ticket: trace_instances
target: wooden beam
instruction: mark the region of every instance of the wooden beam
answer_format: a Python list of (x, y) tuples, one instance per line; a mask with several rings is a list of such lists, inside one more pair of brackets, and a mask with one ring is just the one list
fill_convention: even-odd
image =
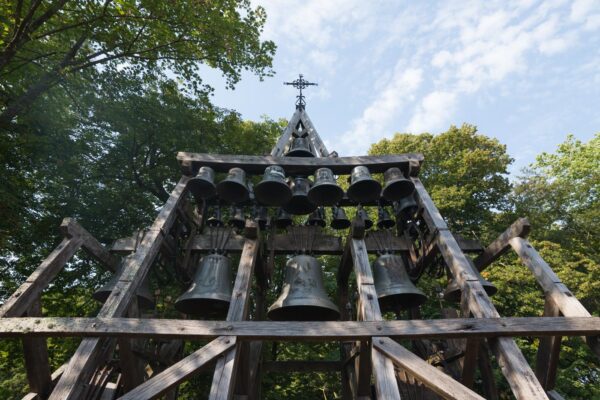
[(366, 340), (375, 336), (389, 336), (398, 339), (414, 339), (473, 338), (527, 336), (573, 336), (600, 334), (600, 317), (552, 317), (466, 318), (423, 320), (364, 321), (338, 321), (312, 322), (290, 321), (215, 321), (168, 319), (100, 318), (48, 317), (43, 318), (21, 317), (0, 319), (0, 338), (21, 337), (114, 337), (182, 339), (191, 340), (209, 339), (221, 336), (236, 336), (244, 340), (305, 341), (343, 341)]
[[(545, 293), (547, 301), (550, 300), (554, 302), (562, 314), (567, 317), (585, 317), (591, 315), (577, 299), (574, 295), (561, 281), (551, 268), (527, 240), (519, 237), (510, 240), (510, 244), (521, 260), (530, 270), (534, 275)], [(600, 338), (596, 335), (586, 337), (586, 342), (595, 354), (600, 358)]]
[[(111, 318), (122, 316), (128, 309), (130, 302), (139, 286), (143, 281), (163, 242), (165, 233), (169, 231), (177, 215), (176, 210), (185, 197), (188, 178), (183, 176), (173, 190), (169, 198), (159, 213), (152, 226), (147, 233), (137, 251), (125, 261), (119, 275), (119, 280), (98, 314), (99, 317)], [(87, 338), (82, 341), (75, 354), (71, 359), (67, 368), (51, 394), (49, 400), (69, 400), (78, 398), (82, 388), (82, 383), (90, 377), (99, 359), (103, 355), (107, 348), (99, 338)]]
[(82, 245), (83, 249), (101, 263), (102, 266), (114, 273), (118, 269), (120, 262), (119, 258), (110, 253), (100, 242), (79, 224), (72, 218), (64, 218), (61, 224), (60, 229), (64, 236), (68, 238), (79, 237), (83, 240)]
[[(365, 321), (381, 321), (382, 318), (372, 273), (364, 240), (360, 239), (350, 238), (350, 247), (357, 283), (357, 287), (359, 295), (360, 314)], [(395, 374), (394, 368), (390, 360), (379, 352), (371, 351), (372, 368), (377, 396), (382, 399), (400, 399), (400, 396)]]
[[(553, 336), (540, 338), (536, 360), (536, 368), (535, 372), (538, 379), (546, 391), (554, 388), (560, 351), (561, 341), (561, 336)], [(547, 299), (544, 308), (544, 316), (552, 317), (556, 317), (560, 316), (560, 311), (555, 303), (551, 299)]]
[[(418, 178), (412, 178), (415, 185), (417, 199), (424, 211), (423, 216), (430, 231), (437, 235), (437, 242), (445, 262), (464, 295), (467, 299), (470, 310), (475, 318), (496, 318), (500, 317), (489, 297), (483, 288), (478, 278), (478, 272), (471, 264), (448, 229), (447, 225), (421, 182)], [(502, 338), (490, 339), (489, 343), (497, 358), (502, 371), (517, 399), (548, 399), (546, 393), (537, 380), (526, 360), (513, 339), (504, 337)]]
[[(30, 391), (35, 393), (41, 398), (46, 398), (50, 392), (52, 385), (52, 381), (46, 338), (32, 337), (27, 336), (22, 339), (27, 377), (29, 385)], [(39, 300), (36, 300), (26, 314), (30, 317), (41, 317), (42, 313), (41, 305)]]
[(486, 247), (482, 254), (475, 258), (473, 262), (476, 268), (481, 272), (507, 251), (510, 247), (510, 240), (516, 237), (526, 238), (530, 231), (531, 227), (527, 218), (519, 218), (495, 240), (490, 245)]
[[(260, 241), (258, 233), (258, 226), (256, 222), (248, 220), (246, 224), (245, 231), (247, 236), (241, 256), (233, 290), (232, 291), (232, 299), (229, 308), (226, 321), (241, 321), (247, 318), (249, 306), (249, 298), (253, 274), (259, 253)], [(239, 343), (226, 353), (224, 357), (218, 360), (213, 377), (209, 398), (212, 400), (227, 400), (231, 398), (240, 351), (239, 350)]]
[(73, 237), (62, 241), (26, 280), (4, 303), (0, 309), (0, 318), (21, 316), (29, 310), (34, 302), (38, 300), (41, 293), (58, 273), (62, 269), (64, 265), (76, 252), (82, 244), (83, 240), (79, 237)]
[(118, 399), (122, 400), (155, 399), (201, 371), (208, 366), (210, 362), (220, 356), (235, 345), (237, 339), (230, 337), (219, 337), (195, 352), (166, 369)]
[(446, 399), (465, 400), (470, 399), (484, 400), (484, 398), (461, 384), (452, 378), (423, 360), (391, 339), (389, 338), (375, 338), (373, 344), (374, 348), (391, 359), (396, 364), (408, 372), (423, 383), (427, 387), (437, 394)]
[(360, 165), (368, 167), (371, 173), (382, 173), (392, 167), (400, 167), (408, 170), (410, 160), (422, 162), (423, 154), (415, 153), (379, 156), (333, 157), (279, 157), (265, 156), (231, 155), (179, 152), (177, 158), (185, 175), (192, 175), (202, 166), (209, 166), (217, 172), (226, 172), (231, 168), (236, 167), (244, 169), (249, 174), (263, 174), (266, 167), (273, 165), (280, 165), (288, 175), (312, 175), (316, 169), (325, 167), (331, 169), (335, 175), (349, 174), (354, 167)]

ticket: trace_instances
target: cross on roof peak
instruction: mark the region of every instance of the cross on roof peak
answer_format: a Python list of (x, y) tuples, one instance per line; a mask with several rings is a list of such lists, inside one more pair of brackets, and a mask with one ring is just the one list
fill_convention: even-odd
[(303, 95), (302, 90), (310, 86), (318, 86), (318, 84), (307, 81), (303, 78), (303, 74), (299, 74), (299, 78), (291, 82), (284, 82), (284, 85), (290, 85), (298, 89), (300, 93), (295, 97), (297, 97), (296, 104), (296, 108), (304, 109), (306, 104), (305, 98)]

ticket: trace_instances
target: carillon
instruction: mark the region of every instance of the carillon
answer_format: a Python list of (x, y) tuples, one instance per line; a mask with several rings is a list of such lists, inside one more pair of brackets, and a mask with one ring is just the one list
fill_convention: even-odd
[(415, 187), (413, 182), (405, 177), (404, 173), (399, 168), (395, 167), (393, 168), (389, 168), (384, 174), (385, 185), (382, 192), (383, 197), (389, 201), (396, 201), (406, 196), (411, 195), (414, 191)]
[(365, 203), (375, 201), (380, 198), (381, 189), (381, 185), (379, 182), (372, 178), (368, 168), (364, 166), (356, 166), (352, 171), (350, 178), (350, 185), (347, 191), (348, 197), (358, 203)]
[(241, 207), (231, 207), (229, 222), (229, 225), (237, 229), (243, 229), (246, 221), (243, 208)]
[(283, 206), (284, 210), (292, 214), (299, 215), (305, 215), (314, 211), (317, 207), (317, 205), (311, 202), (308, 197), (308, 193), (312, 184), (309, 179), (302, 177), (295, 177), (292, 181), (291, 185), (292, 193), (292, 198), (287, 204)]
[(321, 207), (319, 207), (309, 215), (309, 216), (306, 223), (308, 226), (318, 226), (322, 228), (326, 226), (325, 216), (324, 213), (324, 209)]
[(405, 264), (400, 256), (392, 254), (383, 254), (376, 259), (372, 265), (374, 281), (375, 286), (378, 296), (379, 303), (382, 311), (396, 311), (399, 309), (406, 309), (418, 306), (422, 304), (427, 300), (427, 296), (413, 284), (406, 270)]
[(218, 205), (213, 208), (213, 214), (208, 218), (206, 222), (208, 227), (220, 227), (224, 226), (224, 224), (221, 215), (221, 209)]
[(315, 157), (315, 154), (311, 151), (309, 139), (305, 137), (294, 137), (290, 146), (289, 151), (284, 156), (291, 157)]
[(279, 208), (277, 214), (275, 221), (275, 226), (280, 229), (285, 229), (292, 225), (293, 224), (293, 220), (292, 215), (288, 213), (288, 212), (281, 208)]
[(378, 209), (378, 220), (377, 225), (378, 229), (389, 229), (395, 226), (395, 222), (390, 216), (387, 210), (383, 206), (379, 206)]
[(268, 206), (281, 206), (289, 202), (292, 196), (292, 191), (286, 181), (284, 168), (276, 165), (266, 167), (262, 181), (258, 183), (254, 189), (254, 192), (257, 200), (262, 204)]
[(363, 207), (359, 205), (357, 208), (357, 214), (356, 214), (358, 218), (363, 220), (364, 225), (366, 229), (371, 229), (373, 226), (373, 221), (370, 217), (369, 215)]
[(351, 226), (351, 222), (346, 215), (345, 210), (340, 207), (332, 207), (332, 218), (330, 226), (336, 230), (341, 230), (349, 228)]
[(216, 189), (220, 198), (226, 202), (236, 204), (241, 203), (249, 199), (249, 190), (246, 181), (246, 174), (244, 170), (240, 168), (235, 167), (230, 169), (227, 177), (217, 185)]
[(199, 170), (196, 176), (188, 181), (188, 186), (192, 194), (196, 197), (203, 199), (208, 199), (214, 197), (216, 194), (216, 187), (214, 183), (214, 179), (215, 173), (213, 169), (207, 166), (199, 167)]
[(314, 176), (316, 181), (309, 191), (308, 197), (311, 202), (320, 206), (331, 206), (337, 204), (342, 199), (344, 192), (342, 188), (338, 185), (331, 169), (327, 168), (321, 168), (316, 170)]
[[(155, 307), (154, 298), (149, 286), (148, 278), (145, 278), (136, 292), (136, 295), (139, 309), (152, 309)], [(105, 302), (115, 287), (119, 280), (120, 270), (113, 274), (110, 280), (104, 285), (95, 291), (92, 296), (95, 300), (101, 303)]]

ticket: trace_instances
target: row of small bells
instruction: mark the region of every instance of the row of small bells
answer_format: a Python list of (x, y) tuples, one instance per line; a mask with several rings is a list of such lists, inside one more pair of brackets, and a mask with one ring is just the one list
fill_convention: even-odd
[[(315, 180), (314, 185), (308, 177), (297, 176), (286, 179), (285, 172), (281, 166), (271, 165), (266, 168), (262, 180), (254, 187), (253, 192), (256, 199), (261, 205), (282, 207), (284, 211), (291, 214), (304, 215), (314, 211), (320, 206), (336, 206), (344, 196), (344, 191), (337, 183), (332, 170), (328, 168), (318, 168), (314, 174)], [(414, 183), (405, 177), (402, 171), (398, 167), (389, 168), (384, 174), (385, 184), (383, 188), (378, 181), (372, 178), (369, 169), (364, 166), (356, 166), (349, 177), (350, 185), (346, 193), (350, 199), (360, 204), (377, 201), (381, 197), (390, 202), (398, 201), (412, 194), (414, 190)], [(230, 169), (226, 178), (217, 184), (214, 183), (215, 172), (211, 167), (203, 166), (199, 170), (196, 176), (189, 181), (188, 186), (195, 197), (203, 199), (211, 199), (217, 195), (222, 201), (232, 204), (246, 203), (250, 198), (251, 189), (246, 181), (246, 174), (244, 170), (236, 167)]]

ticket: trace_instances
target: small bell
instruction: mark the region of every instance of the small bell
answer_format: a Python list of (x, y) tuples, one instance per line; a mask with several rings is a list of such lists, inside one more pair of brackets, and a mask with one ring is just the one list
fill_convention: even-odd
[(427, 297), (421, 290), (416, 287), (410, 279), (403, 261), (400, 256), (392, 254), (384, 254), (376, 259), (372, 266), (374, 283), (380, 305), (382, 312), (395, 311), (399, 308), (405, 309), (414, 307), (422, 304), (426, 301)]
[(263, 180), (255, 186), (254, 191), (256, 198), (260, 203), (269, 206), (280, 206), (286, 204), (292, 198), (292, 192), (285, 179), (285, 172), (283, 168), (277, 165), (273, 165), (266, 168), (263, 176)]
[(337, 204), (342, 199), (344, 192), (342, 188), (338, 185), (331, 169), (327, 168), (318, 168), (315, 173), (315, 182), (309, 191), (308, 196), (309, 199), (312, 203), (323, 206), (329, 206)]
[(231, 216), (229, 220), (229, 225), (237, 229), (243, 229), (245, 226), (245, 219), (244, 212), (242, 207), (232, 207), (231, 210), (230, 214)]
[(267, 208), (263, 207), (257, 207), (255, 210), (255, 219), (259, 226), (260, 230), (264, 230), (267, 227), (268, 223), (268, 212)]
[(400, 199), (397, 204), (397, 213), (400, 213), (403, 219), (412, 219), (418, 210), (418, 205), (414, 198), (412, 194), (407, 196)]
[(220, 227), (224, 226), (223, 219), (222, 221), (221, 215), (221, 211), (219, 206), (215, 206), (213, 212), (214, 210), (213, 215), (212, 215), (208, 218), (206, 222), (207, 226), (212, 227)]
[(385, 185), (382, 192), (384, 198), (390, 201), (394, 201), (399, 200), (403, 197), (410, 195), (414, 192), (415, 186), (411, 180), (407, 179), (399, 168), (393, 167), (385, 171), (384, 175)]
[(395, 222), (390, 216), (385, 207), (381, 206), (379, 207), (378, 208), (378, 220), (377, 225), (378, 229), (387, 229), (391, 228), (395, 226)]
[(202, 166), (199, 170), (196, 176), (192, 178), (188, 181), (188, 187), (190, 191), (195, 197), (203, 199), (207, 199), (215, 196), (216, 192), (216, 187), (214, 183), (214, 176), (215, 174), (213, 169), (206, 166)]
[(306, 225), (311, 226), (318, 226), (322, 228), (326, 226), (325, 216), (324, 214), (324, 210), (321, 206), (314, 211), (314, 212), (309, 215)]
[(186, 292), (181, 295), (175, 302), (175, 308), (179, 311), (186, 314), (207, 318), (214, 318), (223, 319), (227, 313), (231, 299), (232, 289), (232, 285), (231, 262), (229, 258), (223, 255), (215, 254), (210, 254), (202, 258), (196, 272), (191, 285)]
[(285, 229), (293, 224), (293, 220), (291, 215), (287, 212), (281, 208), (278, 211), (277, 216), (275, 220), (275, 226), (279, 229)]
[(347, 191), (347, 194), (349, 198), (359, 203), (365, 203), (379, 199), (381, 191), (381, 187), (380, 183), (372, 178), (368, 168), (364, 166), (357, 166), (353, 168), (350, 178), (350, 186)]
[(216, 191), (221, 199), (229, 203), (237, 204), (246, 201), (249, 197), (249, 190), (246, 181), (246, 174), (244, 170), (236, 167), (230, 169), (227, 177), (217, 185)]
[[(457, 303), (461, 301), (461, 290), (456, 282), (451, 278), (448, 285), (444, 291), (443, 296), (446, 301), (453, 302)], [(479, 274), (477, 274), (479, 280), (485, 291), (489, 296), (493, 296), (497, 291), (497, 287), (490, 282), (485, 279)]]
[(306, 255), (297, 255), (288, 261), (285, 268), (285, 277), (281, 294), (273, 304), (269, 307), (268, 316), (271, 320), (280, 321), (318, 321), (337, 320), (339, 316), (339, 309), (328, 297), (323, 284), (323, 274), (320, 265), (314, 257)]
[(339, 207), (332, 207), (332, 220), (330, 225), (332, 229), (338, 230), (348, 229), (351, 225), (351, 221), (347, 217), (345, 212), (343, 208)]
[(294, 137), (291, 144), (289, 149), (285, 156), (290, 157), (315, 157), (314, 153), (311, 151), (309, 139), (306, 137)]
[(301, 215), (305, 215), (314, 211), (318, 207), (308, 199), (308, 194), (311, 184), (309, 179), (301, 177), (295, 177), (291, 183), (292, 194), (292, 198), (287, 204), (283, 206), (284, 210), (292, 214)]
[(357, 216), (364, 221), (365, 229), (371, 229), (373, 225), (373, 222), (370, 217), (366, 211), (363, 207), (359, 205), (357, 209)]
[[(150, 290), (148, 278), (147, 276), (138, 288), (136, 293), (137, 295), (138, 307), (141, 309), (152, 309), (155, 307), (153, 294)], [(92, 296), (95, 300), (101, 303), (105, 302), (109, 296), (119, 280), (120, 271), (118, 269), (107, 283), (95, 291)]]

